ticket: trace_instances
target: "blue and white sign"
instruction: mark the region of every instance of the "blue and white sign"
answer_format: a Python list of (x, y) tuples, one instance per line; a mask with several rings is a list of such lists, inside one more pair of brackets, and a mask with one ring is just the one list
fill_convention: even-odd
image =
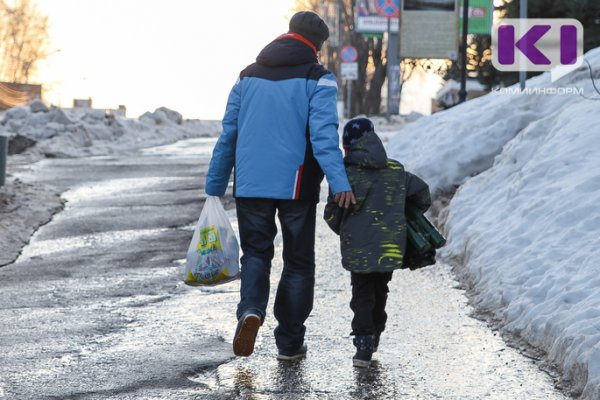
[[(355, 10), (356, 21), (355, 28), (356, 32), (367, 34), (379, 34), (387, 32), (388, 28), (392, 33), (397, 33), (399, 25), (399, 15), (393, 16), (396, 9), (400, 10), (401, 0), (387, 0), (387, 2), (383, 0), (355, 0), (356, 5)], [(391, 17), (385, 15), (392, 15)]]
[(344, 80), (357, 80), (358, 78), (358, 63), (356, 62), (342, 62), (341, 65), (341, 79)]

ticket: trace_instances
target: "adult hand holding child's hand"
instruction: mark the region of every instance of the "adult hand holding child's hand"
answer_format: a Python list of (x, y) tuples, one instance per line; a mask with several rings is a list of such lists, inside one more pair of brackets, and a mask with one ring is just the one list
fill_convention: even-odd
[(349, 208), (350, 204), (356, 204), (356, 200), (354, 195), (352, 191), (349, 191), (345, 192), (340, 192), (336, 194), (335, 193), (334, 199), (340, 208)]

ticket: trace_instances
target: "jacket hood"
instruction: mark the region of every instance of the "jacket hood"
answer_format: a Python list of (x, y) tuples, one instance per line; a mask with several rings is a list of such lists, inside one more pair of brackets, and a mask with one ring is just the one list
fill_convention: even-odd
[(386, 168), (387, 164), (387, 154), (383, 145), (380, 139), (374, 131), (371, 131), (358, 140), (350, 147), (348, 155), (344, 159), (345, 163), (357, 165), (363, 167), (378, 169)]
[(275, 67), (299, 65), (318, 62), (316, 55), (308, 45), (294, 38), (286, 38), (282, 39), (276, 39), (265, 47), (259, 54), (256, 59), (256, 62), (261, 65), (268, 67)]

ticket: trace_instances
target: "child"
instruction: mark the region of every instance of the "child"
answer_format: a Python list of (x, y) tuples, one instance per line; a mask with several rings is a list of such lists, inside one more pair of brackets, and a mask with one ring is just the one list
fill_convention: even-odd
[(380, 335), (384, 330), (387, 317), (385, 310), (389, 282), (395, 269), (403, 268), (407, 237), (407, 229), (404, 203), (409, 202), (424, 212), (432, 205), (428, 185), (419, 178), (405, 171), (403, 165), (393, 159), (388, 159), (382, 142), (374, 131), (373, 123), (368, 118), (354, 118), (345, 125), (343, 133), (344, 160), (347, 174), (356, 198), (356, 204), (347, 209), (339, 208), (330, 194), (326, 207), (324, 217), (330, 228), (340, 236), (343, 267), (351, 272), (352, 297), (350, 306), (354, 314), (351, 326), (357, 351), (353, 358), (353, 365), (357, 367), (369, 367), (373, 353), (377, 351)]

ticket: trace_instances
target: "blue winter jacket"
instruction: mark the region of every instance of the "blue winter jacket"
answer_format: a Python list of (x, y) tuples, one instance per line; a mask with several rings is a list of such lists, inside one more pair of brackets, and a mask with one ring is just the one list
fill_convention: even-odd
[(295, 199), (319, 201), (320, 184), (324, 173), (333, 193), (351, 190), (344, 167), (342, 155), (339, 147), (337, 105), (337, 86), (335, 76), (318, 63), (315, 51), (296, 35), (282, 35), (263, 49), (255, 62), (242, 71), (238, 80), (231, 91), (222, 124), (223, 130), (213, 151), (205, 186), (207, 195), (221, 196), (225, 193), (232, 169), (234, 167), (234, 197), (250, 198)]

